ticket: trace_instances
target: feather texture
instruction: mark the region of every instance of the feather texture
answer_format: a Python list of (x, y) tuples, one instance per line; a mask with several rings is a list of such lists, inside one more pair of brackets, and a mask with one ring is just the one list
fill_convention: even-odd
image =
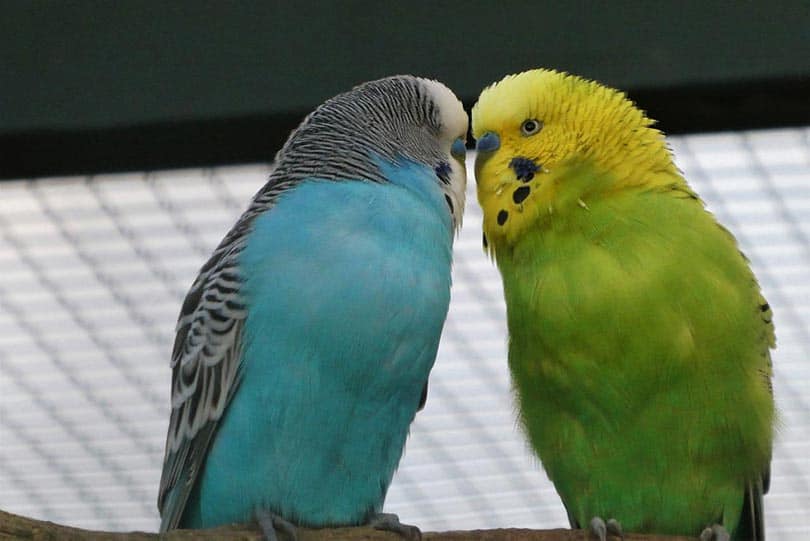
[[(259, 219), (240, 263), (247, 277), (244, 289), (250, 308), (243, 335), (243, 379), (222, 422), (182, 525), (189, 527), (250, 520), (255, 502), (297, 523), (312, 526), (361, 523), (380, 508), (433, 362), (449, 300), (451, 222), (425, 209), (421, 202), (394, 186), (313, 181), (303, 183), (280, 201), (275, 210)], [(280, 238), (285, 239), (283, 247), (274, 246)]]
[[(775, 415), (771, 384), (770, 348), (775, 345), (772, 317), (754, 276), (731, 234), (718, 224), (675, 167), (661, 133), (651, 127), (652, 122), (621, 93), (577, 77), (544, 69), (509, 77), (484, 91), (473, 112), (473, 134), (501, 143), (497, 149), (479, 153), (476, 173), (486, 236), (503, 278), (509, 329), (509, 362), (522, 423), (530, 442), (564, 502), (572, 526), (586, 526), (594, 516), (617, 519), (626, 531), (697, 536), (708, 524), (721, 524), (738, 539), (763, 539), (761, 495), (766, 489)], [(528, 135), (520, 129), (526, 121), (543, 128)]]
[[(200, 527), (249, 519), (258, 507), (307, 524), (353, 524), (379, 509), (428, 378), (449, 300), (450, 245), (463, 210), (464, 170), (451, 154), (452, 143), (466, 131), (466, 115), (456, 97), (438, 82), (401, 75), (364, 84), (323, 104), (305, 119), (276, 156), (276, 166), (269, 180), (199, 272), (182, 306), (172, 358), (172, 408), (158, 502), (162, 531), (178, 527)], [(371, 453), (376, 460), (364, 463), (369, 472), (358, 472), (358, 458)], [(312, 389), (320, 389), (322, 401), (316, 408)], [(358, 439), (351, 446), (346, 439), (350, 432)], [(332, 514), (320, 504), (332, 501)]]

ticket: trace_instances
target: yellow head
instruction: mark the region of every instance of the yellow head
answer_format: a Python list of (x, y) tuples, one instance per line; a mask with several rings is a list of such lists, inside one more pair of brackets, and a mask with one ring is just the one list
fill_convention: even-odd
[(476, 176), (479, 200), (484, 211), (484, 233), (491, 250), (514, 243), (527, 228), (542, 228), (569, 213), (587, 211), (589, 198), (603, 198), (627, 188), (650, 187), (683, 182), (673, 164), (662, 134), (650, 126), (654, 123), (622, 93), (589, 80), (553, 70), (537, 69), (506, 77), (483, 91), (472, 111), (472, 130), (477, 142)]

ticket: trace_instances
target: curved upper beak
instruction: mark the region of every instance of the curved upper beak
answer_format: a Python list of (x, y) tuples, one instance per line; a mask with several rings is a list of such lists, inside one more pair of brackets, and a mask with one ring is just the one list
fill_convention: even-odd
[(499, 137), (496, 133), (492, 132), (486, 132), (483, 136), (478, 139), (476, 145), (476, 150), (479, 152), (488, 152), (496, 150), (500, 147), (500, 141)]

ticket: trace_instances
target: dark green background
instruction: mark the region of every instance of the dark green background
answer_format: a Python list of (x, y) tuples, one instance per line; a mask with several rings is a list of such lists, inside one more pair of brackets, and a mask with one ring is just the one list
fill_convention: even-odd
[(669, 132), (810, 124), (810, 2), (401, 2), (359, 1), (349, 2), (90, 2), (0, 1), (0, 176), (9, 177), (269, 160), (299, 118), (323, 100), (362, 81), (397, 73), (411, 73), (441, 79), (470, 106), (482, 87), (508, 73), (541, 66), (567, 70), (625, 89)]

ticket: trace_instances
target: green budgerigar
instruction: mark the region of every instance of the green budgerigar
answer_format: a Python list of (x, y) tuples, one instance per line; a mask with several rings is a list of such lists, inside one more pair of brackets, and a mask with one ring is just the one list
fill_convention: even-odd
[(509, 334), (509, 362), (522, 423), (531, 444), (562, 499), (573, 527), (588, 527), (600, 538), (619, 531), (689, 535), (706, 540), (763, 540), (762, 496), (767, 490), (775, 417), (771, 380), (770, 348), (775, 344), (771, 310), (732, 234), (719, 224), (677, 169), (661, 132), (623, 93), (586, 79), (550, 70), (534, 70), (507, 77), (483, 91), (473, 111), (473, 133), (477, 140), (476, 172), (478, 197), (484, 211), (484, 246), (495, 258), (503, 279)]

